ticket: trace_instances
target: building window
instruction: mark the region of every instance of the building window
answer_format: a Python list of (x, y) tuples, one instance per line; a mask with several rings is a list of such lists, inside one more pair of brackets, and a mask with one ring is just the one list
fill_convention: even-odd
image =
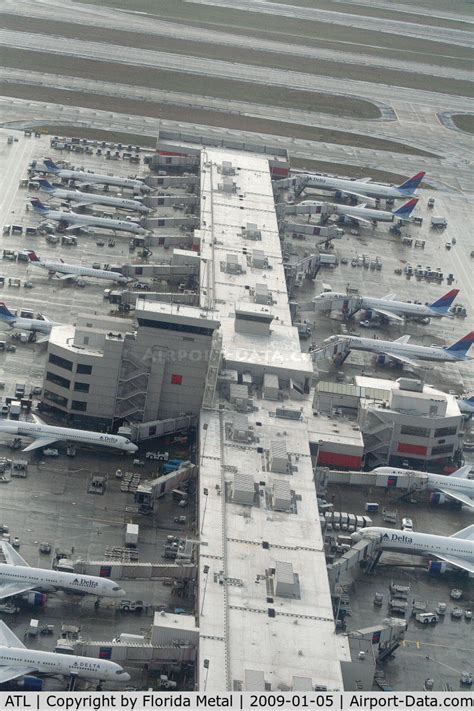
[(430, 435), (430, 430), (427, 428), (416, 427), (414, 426), (402, 425), (401, 430), (401, 434), (421, 437), (424, 438), (428, 438)]
[(434, 435), (436, 438), (449, 436), (456, 435), (457, 431), (457, 427), (455, 426), (451, 426), (453, 427), (447, 427), (436, 429)]
[(87, 408), (87, 402), (77, 401), (78, 400), (73, 400), (71, 404), (71, 408), (74, 410), (85, 412)]
[(80, 392), (89, 393), (90, 384), (81, 382), (75, 382), (74, 386), (74, 390)]
[(431, 451), (431, 455), (451, 454), (452, 453), (454, 448), (454, 444), (450, 444), (452, 445), (446, 445), (435, 447), (433, 447)]
[(71, 388), (70, 387), (70, 380), (66, 379), (47, 370), (46, 376), (46, 380), (67, 389)]
[(72, 371), (73, 367), (73, 363), (70, 361), (56, 355), (50, 353), (48, 361), (53, 364), (57, 366), (67, 370)]
[(67, 407), (67, 398), (63, 397), (52, 392), (47, 390), (44, 390), (44, 394), (43, 395), (44, 399), (46, 399), (52, 402), (65, 408)]
[(171, 377), (171, 384), (176, 385), (180, 385), (182, 384), (183, 376), (178, 374), (172, 374)]
[(78, 364), (77, 367), (76, 372), (82, 374), (91, 374), (92, 372), (92, 366), (83, 364)]

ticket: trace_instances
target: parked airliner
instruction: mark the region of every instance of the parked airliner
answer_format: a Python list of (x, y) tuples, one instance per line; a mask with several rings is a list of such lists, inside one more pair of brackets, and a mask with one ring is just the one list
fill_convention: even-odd
[(339, 305), (343, 306), (346, 301), (351, 316), (359, 310), (370, 311), (386, 320), (404, 321), (403, 317), (420, 319), (438, 317), (451, 317), (450, 308), (459, 293), (459, 289), (452, 289), (444, 295), (430, 304), (425, 305), (396, 300), (394, 294), (390, 294), (382, 298), (378, 298), (367, 296), (350, 296), (344, 293), (324, 292), (315, 297), (313, 301), (315, 308), (333, 308)]
[(77, 265), (68, 264), (61, 261), (57, 262), (48, 260), (43, 260), (38, 257), (34, 251), (30, 250), (28, 253), (30, 263), (34, 266), (41, 267), (52, 273), (54, 273), (59, 280), (77, 279), (79, 277), (91, 277), (99, 279), (104, 279), (124, 284), (133, 280), (120, 273), (108, 270), (99, 269)]
[(57, 674), (92, 679), (96, 679), (101, 681), (126, 682), (130, 680), (130, 675), (119, 665), (108, 660), (74, 655), (28, 649), (3, 621), (0, 621), (0, 684), (34, 673), (53, 675)]
[(65, 227), (65, 231), (70, 231), (78, 229), (98, 228), (102, 228), (114, 231), (123, 231), (138, 235), (143, 235), (147, 234), (147, 230), (134, 222), (125, 220), (119, 220), (108, 218), (98, 217), (70, 212), (52, 210), (46, 206), (37, 198), (32, 198), (31, 203), (35, 212), (48, 219), (58, 222), (60, 226)]
[(461, 412), (466, 415), (474, 415), (474, 396), (472, 396), (468, 398), (459, 398), (457, 401)]
[(413, 196), (415, 192), (425, 175), (425, 171), (421, 171), (409, 179), (398, 186), (388, 186), (377, 183), (372, 183), (370, 178), (361, 180), (352, 180), (312, 174), (302, 174), (298, 177), (304, 180), (306, 186), (326, 190), (334, 191), (343, 195), (353, 196), (358, 198), (367, 199), (367, 197), (389, 199), (406, 199)]
[(454, 567), (462, 569), (474, 575), (474, 525), (471, 525), (449, 537), (430, 534), (379, 527), (368, 527), (351, 534), (351, 539), (356, 542), (368, 538), (376, 541), (378, 549), (416, 555), (425, 556), (443, 561)]
[(0, 321), (6, 323), (10, 328), (37, 333), (41, 333), (46, 334), (44, 338), (37, 341), (39, 343), (43, 342), (48, 340), (51, 330), (54, 325), (62, 325), (57, 322), (52, 321), (43, 316), (42, 319), (33, 318), (18, 316), (10, 311), (4, 302), (0, 302)]
[(4, 419), (0, 419), (0, 433), (10, 434), (16, 437), (26, 437), (35, 440), (23, 450), (25, 452), (48, 446), (58, 441), (62, 441), (93, 446), (99, 446), (118, 449), (130, 453), (136, 452), (139, 448), (127, 438), (123, 436), (70, 428), (53, 426), (41, 423)]
[(341, 335), (332, 336), (323, 342), (322, 348), (327, 349), (333, 343), (336, 350), (338, 345), (344, 343), (346, 351), (359, 350), (383, 355), (392, 360), (415, 367), (419, 366), (418, 361), (449, 362), (461, 362), (473, 359), (467, 355), (474, 341), (474, 330), (456, 342), (448, 346), (423, 346), (408, 343), (410, 335), (405, 335), (393, 341), (386, 341), (380, 339)]
[[(418, 202), (418, 198), (412, 198), (396, 210), (388, 211), (367, 208), (365, 204), (353, 206), (328, 203), (324, 203), (324, 209), (329, 214), (333, 214), (348, 218), (358, 223), (362, 222), (367, 224), (376, 225), (377, 222), (411, 221), (411, 214)], [(312, 201), (303, 201), (297, 205), (299, 213), (303, 210), (305, 205), (309, 208), (322, 204)]]
[(143, 192), (150, 192), (151, 188), (145, 184), (142, 180), (106, 175), (66, 169), (60, 167), (50, 158), (45, 158), (43, 161), (46, 171), (55, 175), (62, 179), (76, 181), (77, 185), (86, 186), (93, 184), (121, 186), (131, 189), (139, 189)]
[(468, 479), (471, 469), (471, 465), (466, 465), (449, 475), (443, 475), (407, 469), (403, 469), (388, 467), (378, 467), (370, 473), (394, 476), (402, 476), (408, 474), (413, 474), (418, 475), (426, 482), (425, 487), (430, 490), (442, 493), (445, 496), (456, 500), (471, 508), (474, 508), (474, 479)]
[(87, 193), (76, 190), (65, 190), (54, 186), (43, 178), (38, 178), (37, 182), (39, 183), (40, 189), (47, 193), (54, 198), (68, 202), (74, 202), (76, 208), (82, 208), (91, 205), (101, 205), (110, 206), (119, 209), (125, 209), (145, 214), (149, 213), (152, 209), (135, 200), (110, 196), (98, 193)]
[(44, 592), (60, 590), (103, 597), (122, 598), (127, 593), (118, 585), (113, 580), (101, 577), (71, 573), (32, 567), (22, 558), (8, 542), (0, 540), (0, 546), (7, 562), (0, 564), (0, 599), (4, 599), (33, 590), (38, 590)]

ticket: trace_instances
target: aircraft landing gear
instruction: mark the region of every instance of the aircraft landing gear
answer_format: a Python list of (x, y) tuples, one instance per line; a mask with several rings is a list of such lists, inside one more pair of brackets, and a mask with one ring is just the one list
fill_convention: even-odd
[(97, 610), (99, 609), (100, 603), (100, 598), (97, 598), (95, 602), (94, 603), (94, 609)]
[(74, 673), (71, 673), (69, 677), (67, 691), (71, 692), (75, 690), (76, 685), (78, 677), (78, 675)]

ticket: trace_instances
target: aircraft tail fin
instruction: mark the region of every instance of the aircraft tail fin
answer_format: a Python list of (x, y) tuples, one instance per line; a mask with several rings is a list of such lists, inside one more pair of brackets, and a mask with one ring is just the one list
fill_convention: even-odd
[(398, 189), (408, 195), (413, 194), (418, 187), (425, 175), (425, 171), (421, 171), (416, 174), (400, 185), (399, 184)]
[(459, 289), (453, 289), (429, 305), (429, 308), (435, 311), (442, 313), (448, 313), (449, 309), (459, 293)]
[(31, 199), (31, 203), (32, 205), (34, 210), (39, 213), (44, 215), (48, 213), (48, 208), (43, 204), (39, 198), (33, 198)]
[(474, 343), (474, 331), (472, 331), (454, 343), (444, 348), (445, 351), (461, 359), (465, 358), (471, 347)]
[(45, 178), (39, 178), (38, 181), (39, 185), (41, 189), (42, 190), (46, 192), (53, 192), (54, 188), (52, 184)]
[(16, 320), (14, 316), (10, 311), (4, 302), (0, 302), (0, 320), (7, 321), (11, 321)]
[(451, 477), (455, 478), (468, 479), (470, 471), (471, 471), (472, 465), (468, 464), (451, 473), (450, 476)]
[(58, 165), (50, 158), (48, 157), (43, 160), (44, 165), (47, 167), (50, 172), (57, 172), (59, 169)]
[(405, 203), (399, 208), (393, 211), (394, 217), (401, 219), (405, 219), (409, 218), (413, 210), (418, 202), (418, 198), (412, 198)]

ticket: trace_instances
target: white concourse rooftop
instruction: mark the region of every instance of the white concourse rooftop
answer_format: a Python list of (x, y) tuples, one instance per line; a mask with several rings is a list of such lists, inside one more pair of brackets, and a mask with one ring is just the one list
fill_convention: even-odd
[[(298, 689), (302, 678), (307, 688), (343, 689), (340, 661), (351, 661), (346, 637), (336, 635), (313, 477), (307, 422), (303, 411), (313, 398), (309, 388), (313, 370), (309, 357), (301, 352), (297, 331), (291, 324), (268, 162), (264, 157), (216, 149), (203, 151), (201, 255), (204, 261), (201, 272), (202, 304), (214, 308), (221, 323), (225, 368), (237, 372), (239, 380), (228, 392), (223, 387), (213, 409), (202, 410), (200, 421), (199, 529), (200, 533), (199, 612), (200, 640), (199, 689), (210, 693), (228, 690)], [(271, 269), (255, 268), (243, 248), (263, 250)], [(231, 163), (236, 190), (228, 192), (221, 190), (223, 162)], [(257, 304), (251, 294), (256, 284), (265, 281), (273, 303)], [(255, 225), (247, 231), (261, 230), (261, 239), (256, 242), (244, 237), (246, 224)], [(251, 322), (236, 326), (236, 311)], [(232, 258), (229, 263), (227, 253), (237, 256), (242, 270)], [(269, 311), (273, 317), (268, 332)]]
[[(264, 365), (279, 367), (285, 365), (291, 370), (312, 375), (313, 370), (310, 355), (301, 352), (297, 329), (292, 326), (271, 181), (267, 157), (221, 149), (207, 149), (202, 152), (201, 195), (201, 227), (195, 234), (200, 237), (201, 259), (201, 305), (215, 310), (221, 323), (223, 350), (227, 364), (248, 362), (256, 367)], [(270, 317), (271, 345), (268, 336), (236, 330), (235, 319), (236, 309), (242, 311), (249, 309)], [(222, 188), (224, 177), (233, 184), (228, 191)], [(223, 171), (230, 171), (231, 175), (223, 175)]]

